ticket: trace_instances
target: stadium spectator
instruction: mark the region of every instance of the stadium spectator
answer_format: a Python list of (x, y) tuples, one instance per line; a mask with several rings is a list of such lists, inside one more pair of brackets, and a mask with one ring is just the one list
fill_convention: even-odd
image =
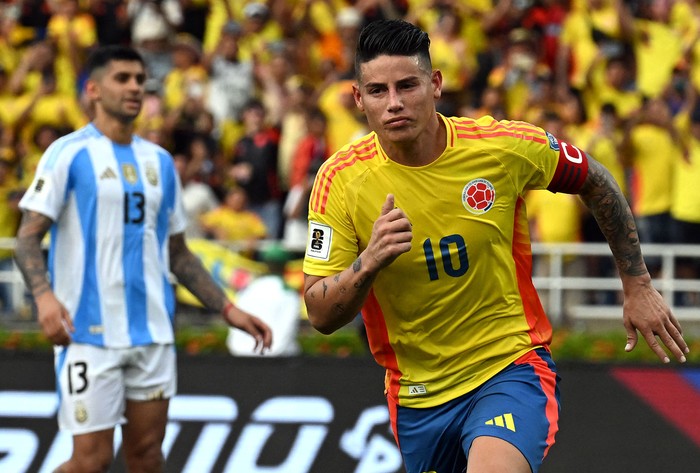
[(368, 128), (364, 115), (357, 110), (352, 93), (353, 81), (346, 79), (330, 82), (319, 95), (318, 104), (328, 119), (328, 132), (329, 148), (334, 151), (342, 147), (345, 143), (365, 134)]
[(154, 78), (148, 78), (144, 85), (144, 95), (141, 113), (135, 122), (135, 130), (136, 134), (155, 143), (165, 147), (169, 146), (171, 141), (164, 131), (166, 111), (162, 95), (162, 84)]
[(209, 89), (207, 95), (207, 107), (215, 118), (216, 128), (219, 133), (223, 134), (226, 128), (232, 126), (241, 120), (243, 107), (256, 93), (255, 79), (253, 69), (254, 65), (252, 61), (241, 59), (239, 44), (242, 33), (242, 28), (238, 22), (231, 20), (223, 26), (214, 50), (204, 55), (203, 64), (209, 73)]
[(347, 6), (338, 11), (332, 23), (335, 27), (319, 31), (319, 51), (321, 63), (322, 75), (325, 79), (330, 75), (337, 78), (351, 78), (354, 58), (354, 47), (363, 19), (361, 14), (355, 7)]
[(161, 82), (172, 67), (171, 42), (177, 30), (183, 21), (182, 9), (180, 0), (129, 0), (127, 4), (127, 14), (131, 21), (131, 43), (142, 55), (146, 63), (148, 76)]
[(38, 163), (43, 154), (53, 142), (68, 132), (65, 129), (50, 125), (45, 124), (39, 126), (34, 130), (32, 139), (30, 145), (26, 146), (20, 144), (16, 147), (20, 151), (18, 154), (18, 161), (16, 165), (16, 175), (19, 180), (18, 184), (21, 189), (27, 189), (34, 178)]
[(612, 56), (606, 56), (604, 50), (600, 50), (593, 61), (586, 77), (586, 86), (582, 94), (589, 119), (595, 120), (604, 103), (612, 104), (621, 120), (626, 120), (642, 106), (643, 96), (635, 87), (634, 58), (628, 49), (622, 48), (620, 53)]
[(163, 87), (163, 100), (166, 111), (173, 110), (182, 107), (186, 99), (191, 98), (207, 103), (206, 95), (208, 88), (208, 72), (201, 63), (201, 46), (196, 38), (186, 33), (179, 33), (174, 38), (171, 45), (172, 67), (164, 78)]
[(73, 85), (73, 92), (77, 95), (82, 85), (82, 79), (81, 74), (84, 62), (88, 53), (97, 43), (97, 32), (94, 17), (88, 12), (82, 9), (78, 0), (52, 0), (53, 13), (47, 25), (47, 39), (52, 42), (57, 51), (56, 62), (56, 76), (70, 81)]
[[(55, 58), (56, 60), (56, 50), (50, 41), (39, 41), (29, 46), (23, 51), (17, 67), (13, 71), (9, 78), (8, 89), (14, 96), (37, 91), (41, 86), (42, 81), (45, 76), (51, 74), (56, 78)], [(74, 76), (69, 76), (67, 82), (63, 80), (60, 84), (63, 92), (70, 93), (74, 93), (75, 89)], [(69, 81), (73, 78), (73, 82)]]
[[(677, 161), (683, 159), (682, 141), (672, 121), (667, 104), (660, 97), (648, 100), (626, 124), (621, 144), (621, 155), (630, 175), (629, 187), (629, 195), (641, 242), (662, 244), (671, 242), (671, 219), (672, 185), (673, 171)], [(651, 273), (658, 276), (661, 264), (659, 257), (649, 257), (646, 261)]]
[(87, 123), (88, 119), (80, 105), (76, 93), (72, 91), (68, 93), (61, 91), (57, 85), (57, 79), (52, 69), (46, 69), (42, 75), (40, 86), (34, 90), (18, 97), (14, 105), (16, 115), (13, 125), (16, 135), (16, 139), (21, 142), (25, 149), (30, 149), (33, 145), (33, 138), (38, 127), (48, 125), (63, 130), (72, 131), (81, 127)]
[(282, 229), (282, 208), (281, 195), (277, 172), (277, 154), (279, 138), (279, 133), (274, 129), (266, 125), (266, 111), (261, 101), (257, 99), (252, 99), (245, 106), (242, 113), (245, 133), (235, 147), (230, 165), (227, 171), (228, 176), (238, 185), (245, 189), (248, 196), (250, 210), (259, 215), (266, 225), (268, 237), (275, 239), (280, 237)]
[(532, 32), (519, 28), (511, 31), (508, 37), (508, 44), (505, 50), (502, 62), (491, 70), (488, 77), (488, 86), (493, 87), (498, 87), (504, 90), (504, 95), (506, 111), (506, 116), (511, 119), (523, 119), (528, 107), (532, 102), (531, 96), (536, 93), (539, 79), (543, 73), (549, 73), (544, 64), (538, 64), (538, 58), (534, 48)]
[(17, 97), (9, 91), (9, 77), (8, 72), (4, 67), (0, 66), (0, 144), (6, 144), (12, 142), (14, 138), (12, 123), (14, 118), (13, 116), (12, 107)]
[(279, 129), (290, 106), (290, 96), (292, 92), (289, 80), (294, 74), (295, 70), (292, 54), (288, 43), (284, 41), (268, 44), (269, 58), (267, 62), (258, 64), (255, 69), (256, 78), (259, 85), (259, 91), (258, 95), (265, 107), (267, 124)]
[(478, 471), (537, 472), (557, 432), (559, 407), (556, 369), (547, 348), (553, 333), (531, 281), (531, 259), (523, 195), (529, 188), (578, 194), (598, 220), (618, 264), (625, 295), (623, 320), (627, 331), (627, 351), (635, 348), (639, 331), (660, 359), (669, 362), (664, 345), (683, 363), (688, 349), (678, 322), (653, 284), (642, 257), (631, 209), (609, 173), (595, 159), (529, 123), (443, 116), (435, 112), (435, 101), (440, 96), (442, 77), (430, 62), (428, 35), (413, 25), (402, 21), (375, 21), (362, 29), (357, 45), (355, 102), (366, 115), (371, 133), (348, 144), (324, 162), (317, 175), (309, 207), (309, 240), (304, 261), (304, 297), (311, 325), (327, 335), (350, 323), (361, 309), (373, 356), (386, 369), (385, 388), (394, 435), (408, 471)]
[(215, 128), (215, 120), (212, 114), (207, 108), (205, 102), (205, 97), (201, 90), (197, 89), (192, 93), (188, 93), (185, 97), (181, 105), (166, 112), (164, 123), (164, 131), (168, 138), (168, 148), (175, 153), (187, 152), (193, 140), (206, 137), (208, 141), (216, 142), (213, 132)]
[(622, 137), (621, 126), (621, 120), (614, 105), (610, 103), (603, 103), (596, 118), (587, 122), (591, 130), (587, 141), (583, 142), (587, 150), (609, 171), (616, 181), (624, 195), (628, 196), (627, 180), (623, 163), (619, 151), (621, 144)]
[(571, 9), (564, 20), (562, 25), (556, 62), (555, 77), (557, 87), (561, 93), (569, 89), (573, 89), (580, 93), (586, 88), (586, 77), (593, 61), (600, 48), (604, 50), (609, 57), (619, 53), (622, 48), (622, 38), (617, 12), (613, 1), (605, 0), (584, 0), (580, 2), (571, 2)]
[[(676, 21), (692, 21), (692, 11), (687, 2), (674, 2), (666, 0), (654, 0), (635, 2), (638, 10), (633, 12), (628, 2), (617, 0), (614, 3), (619, 20), (621, 33), (625, 41), (632, 45), (635, 53), (636, 88), (645, 97), (659, 97), (670, 83), (674, 70), (683, 60), (686, 48), (681, 27), (672, 23)], [(697, 20), (690, 28), (698, 28)], [(674, 16), (674, 11), (680, 15)]]
[(462, 18), (459, 14), (459, 10), (456, 6), (445, 5), (440, 10), (439, 17), (433, 28), (427, 30), (431, 37), (430, 49), (434, 67), (441, 70), (443, 74), (443, 92), (437, 103), (437, 111), (446, 115), (456, 115), (460, 106), (468, 101), (467, 94), (469, 81), (472, 77), (477, 66), (475, 55), (462, 32)]
[(127, 13), (128, 5), (128, 0), (91, 0), (89, 3), (89, 12), (94, 18), (97, 37), (97, 43), (100, 45), (127, 44), (131, 42), (131, 22)]
[[(167, 282), (171, 274), (212, 312), (221, 313), (228, 324), (251, 333), (262, 349), (270, 348), (271, 332), (267, 324), (234, 306), (187, 246), (183, 233), (185, 226), (177, 177), (170, 156), (163, 149), (135, 136), (133, 123), (139, 112), (146, 74), (145, 63), (134, 49), (110, 47), (97, 49), (88, 60), (87, 95), (95, 104), (95, 119), (84, 128), (61, 139), (42, 156), (34, 182), (19, 204), (23, 212), (14, 255), (36, 304), (38, 316), (44, 335), (56, 346), (56, 377), (60, 398), (58, 413), (59, 425), (74, 436), (71, 457), (57, 471), (107, 471), (114, 460), (114, 427), (121, 425), (123, 452), (128, 471), (164, 471), (164, 459), (161, 447), (165, 434), (169, 401), (176, 393), (176, 354), (173, 343), (174, 290)], [(40, 243), (50, 228), (53, 234), (48, 260), (56, 263), (47, 268)]]
[(282, 191), (286, 193), (290, 188), (290, 175), (292, 170), (294, 155), (299, 144), (307, 132), (307, 111), (315, 105), (313, 84), (303, 75), (295, 75), (287, 79), (285, 86), (288, 91), (288, 104), (280, 125), (280, 139), (278, 151), (278, 168), (279, 180)]
[(244, 188), (234, 185), (228, 189), (220, 205), (214, 209), (204, 213), (199, 218), (199, 223), (206, 237), (235, 244), (238, 252), (250, 256), (254, 256), (259, 244), (267, 235), (267, 229), (264, 222), (258, 214), (249, 210), (247, 193)]
[(299, 252), (303, 252), (307, 241), (307, 215), (310, 193), (317, 172), (323, 162), (332, 154), (327, 142), (327, 119), (324, 113), (317, 107), (312, 107), (306, 114), (306, 127), (307, 133), (298, 145), (293, 158), (290, 180), (290, 189), (285, 201), (284, 210), (285, 222), (283, 240), (286, 248)]
[(480, 97), (475, 102), (479, 105), (475, 108), (467, 104), (463, 106), (463, 111), (462, 115), (477, 118), (484, 116), (491, 116), (497, 120), (501, 120), (506, 118), (504, 91), (499, 87), (486, 87), (482, 92)]
[(268, 62), (270, 57), (269, 53), (271, 44), (277, 43), (283, 39), (283, 31), (281, 26), (277, 20), (273, 17), (269, 7), (265, 3), (259, 2), (247, 2), (243, 8), (243, 17), (241, 21), (241, 25), (243, 29), (243, 34), (240, 41), (241, 55), (244, 60), (252, 60), (257, 63), (264, 63)]
[[(697, 92), (694, 90), (684, 111), (679, 115), (678, 120), (681, 129), (687, 130), (688, 160), (676, 159), (672, 187), (671, 217), (671, 234), (673, 243), (700, 245), (700, 102), (697, 98)], [(700, 262), (698, 258), (680, 258), (677, 263), (676, 273), (679, 278), (688, 279), (700, 279)], [(677, 302), (681, 305), (698, 307), (698, 292), (683, 292)]]
[(182, 186), (182, 198), (184, 211), (187, 217), (187, 224), (184, 235), (188, 238), (205, 238), (205, 233), (200, 223), (200, 216), (218, 207), (220, 202), (210, 185), (202, 182), (201, 176), (201, 163), (192, 164), (190, 157), (181, 153), (173, 156), (174, 162), (180, 178)]
[(181, 6), (184, 20), (178, 29), (178, 33), (185, 33), (190, 35), (196, 39), (200, 44), (204, 41), (206, 29), (207, 21), (211, 9), (210, 4), (211, 0), (181, 0)]
[[(13, 238), (16, 234), (20, 219), (20, 213), (18, 205), (21, 194), (18, 184), (13, 175), (13, 164), (12, 157), (4, 156), (0, 156), (0, 238)], [(4, 282), (0, 284), (0, 314), (9, 315), (17, 308), (12, 296), (13, 292), (11, 283)], [(0, 271), (9, 271), (13, 266), (13, 253), (12, 249), (6, 248), (0, 248)]]

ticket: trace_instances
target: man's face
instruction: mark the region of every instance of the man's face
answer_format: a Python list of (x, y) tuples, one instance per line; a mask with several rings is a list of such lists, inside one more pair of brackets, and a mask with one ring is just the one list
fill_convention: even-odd
[(110, 62), (102, 71), (98, 71), (88, 82), (87, 91), (89, 98), (106, 114), (124, 123), (132, 122), (140, 114), (144, 93), (144, 87), (146, 76), (143, 65), (137, 61), (130, 61), (116, 60)]
[(428, 71), (420, 67), (418, 56), (394, 56), (382, 55), (361, 65), (361, 75), (358, 85), (353, 91), (356, 104), (366, 115), (370, 129), (376, 131), (380, 138), (393, 142), (406, 142), (416, 139), (436, 113), (435, 100), (439, 98), (441, 93), (442, 77), (439, 71)]

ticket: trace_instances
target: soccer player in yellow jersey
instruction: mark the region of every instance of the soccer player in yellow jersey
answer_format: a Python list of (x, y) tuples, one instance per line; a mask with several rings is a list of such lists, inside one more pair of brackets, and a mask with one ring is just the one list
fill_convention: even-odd
[(386, 392), (393, 431), (408, 473), (537, 472), (558, 430), (559, 404), (556, 369), (548, 350), (552, 332), (531, 280), (531, 253), (523, 195), (530, 188), (578, 194), (597, 219), (615, 257), (623, 284), (627, 350), (634, 349), (640, 332), (661, 359), (670, 362), (663, 345), (682, 363), (688, 350), (679, 323), (654, 287), (644, 264), (631, 212), (620, 190), (603, 166), (580, 150), (529, 123), (441, 116), (434, 107), (441, 94), (442, 74), (431, 66), (428, 34), (404, 20), (372, 21), (361, 31), (356, 48), (354, 98), (373, 132), (340, 149), (320, 167), (309, 203), (309, 237), (304, 264), (304, 295), (310, 323), (326, 335), (351, 322), (361, 309), (371, 349), (376, 361), (386, 369)]

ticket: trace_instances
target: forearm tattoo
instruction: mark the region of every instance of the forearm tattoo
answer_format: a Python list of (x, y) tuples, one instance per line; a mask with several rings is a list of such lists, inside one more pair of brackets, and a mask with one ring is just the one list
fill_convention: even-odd
[(589, 158), (589, 168), (587, 180), (580, 193), (580, 197), (592, 213), (609, 244), (618, 267), (622, 273), (634, 276), (646, 273), (646, 269), (641, 252), (638, 234), (631, 210), (624, 196), (608, 171), (599, 162)]
[[(352, 268), (355, 273), (357, 273), (361, 270), (362, 266), (362, 261), (361, 257), (358, 257), (353, 263)], [(356, 281), (354, 287), (357, 289), (364, 289), (368, 281), (368, 279), (363, 277)]]
[(169, 247), (170, 253), (171, 272), (177, 277), (178, 282), (186, 288), (211, 311), (218, 312), (222, 312), (228, 299), (224, 292), (212, 278), (210, 274), (203, 266), (201, 262), (186, 246), (183, 238), (177, 237), (171, 238)]
[(35, 299), (51, 289), (47, 274), (47, 267), (41, 245), (41, 241), (53, 222), (47, 217), (35, 212), (28, 211), (23, 214), (17, 235), (14, 256), (16, 263), (22, 274), (26, 285)]

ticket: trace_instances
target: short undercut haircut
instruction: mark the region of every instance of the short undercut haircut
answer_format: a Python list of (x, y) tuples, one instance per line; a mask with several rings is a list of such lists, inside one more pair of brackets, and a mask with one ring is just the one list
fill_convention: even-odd
[(131, 47), (119, 45), (108, 45), (96, 49), (91, 53), (86, 62), (85, 71), (87, 77), (92, 77), (95, 72), (100, 70), (107, 66), (111, 61), (139, 61), (145, 68), (145, 63), (140, 53)]
[(378, 20), (369, 23), (361, 30), (357, 43), (354, 66), (356, 79), (360, 79), (360, 68), (362, 64), (372, 60), (381, 55), (398, 56), (417, 56), (420, 67), (430, 74), (432, 70), (432, 64), (429, 50), (430, 44), (429, 34), (412, 24), (403, 20)]

